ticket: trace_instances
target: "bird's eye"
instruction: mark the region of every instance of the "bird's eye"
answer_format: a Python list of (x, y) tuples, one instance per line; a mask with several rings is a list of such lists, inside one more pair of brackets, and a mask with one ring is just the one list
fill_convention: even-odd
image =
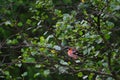
[(69, 48), (66, 50), (71, 50)]

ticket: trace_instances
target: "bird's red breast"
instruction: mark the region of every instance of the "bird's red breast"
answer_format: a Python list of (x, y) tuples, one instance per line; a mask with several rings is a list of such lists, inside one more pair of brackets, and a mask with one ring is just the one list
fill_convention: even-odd
[(73, 49), (71, 47), (68, 51), (68, 56), (74, 59), (77, 59), (79, 57), (74, 53), (77, 52)]

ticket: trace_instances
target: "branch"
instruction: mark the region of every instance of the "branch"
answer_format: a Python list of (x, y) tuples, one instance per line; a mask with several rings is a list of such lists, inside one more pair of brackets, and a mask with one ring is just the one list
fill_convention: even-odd
[[(107, 55), (107, 57), (108, 59), (107, 58), (108, 67), (110, 71), (112, 76), (116, 79), (117, 74), (114, 72), (113, 72), (111, 64), (112, 53), (111, 53), (113, 50), (112, 46), (109, 42), (105, 37), (103, 33), (101, 31), (101, 24), (100, 23), (102, 22), (100, 22), (102, 15), (101, 15), (108, 6), (108, 3), (98, 12), (97, 17), (97, 21), (93, 18), (89, 16), (88, 20), (87, 18), (86, 20), (91, 24), (89, 25), (94, 26), (96, 31), (97, 31), (98, 35), (100, 35), (100, 36), (103, 40), (104, 43), (106, 47), (109, 51)], [(90, 20), (89, 21), (89, 19), (90, 19)]]
[(4, 23), (5, 25), (5, 22), (1, 22), (3, 23), (0, 23), (0, 25), (1, 27)]
[(83, 72), (94, 73), (98, 75), (102, 75), (111, 76), (112, 78), (112, 74), (110, 74), (103, 72), (92, 70), (86, 69), (82, 69), (84, 70), (78, 70), (78, 72)]
[(85, 72), (89, 73), (93, 73), (97, 75), (103, 75), (113, 77), (113, 75), (111, 74), (100, 71), (93, 70), (87, 69), (76, 70), (71, 67), (70, 68), (74, 73), (83, 72), (84, 73)]
[[(105, 38), (104, 34), (101, 32), (101, 29), (100, 29), (101, 25), (100, 25), (100, 18), (102, 13), (101, 13), (97, 16), (97, 23), (96, 23), (96, 26), (94, 25), (96, 27), (96, 30), (103, 40), (103, 39), (104, 43), (106, 46), (107, 49), (111, 50), (108, 52), (107, 57), (108, 58), (108, 67), (113, 76), (116, 79), (116, 73), (115, 72), (114, 73), (111, 66), (111, 58), (112, 58), (112, 53), (111, 53), (113, 51), (113, 49), (110, 43), (109, 43), (109, 41)], [(97, 26), (97, 27), (96, 26)]]

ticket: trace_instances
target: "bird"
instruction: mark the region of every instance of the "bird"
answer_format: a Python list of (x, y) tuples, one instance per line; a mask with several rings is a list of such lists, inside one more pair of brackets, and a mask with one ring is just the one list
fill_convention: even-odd
[(83, 55), (78, 52), (76, 48), (70, 47), (69, 48), (68, 46), (64, 48), (68, 50), (67, 51), (68, 56), (72, 58), (73, 59), (78, 59), (79, 57), (83, 57)]
[(68, 56), (74, 59), (78, 59), (78, 55), (76, 53), (77, 51), (75, 49), (71, 48), (69, 48), (67, 52)]

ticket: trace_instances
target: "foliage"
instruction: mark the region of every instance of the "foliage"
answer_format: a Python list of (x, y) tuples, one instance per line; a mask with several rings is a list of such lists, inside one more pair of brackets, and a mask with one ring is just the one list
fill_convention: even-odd
[[(0, 43), (0, 60), (1, 58), (0, 67), (0, 79), (11, 80), (40, 80), (38, 79), (47, 80), (73, 80), (71, 79), (80, 80), (120, 80), (120, 41), (119, 32), (120, 30), (119, 25), (120, 13), (119, 15), (120, 9), (120, 0), (80, 0), (38, 0), (34, 1), (28, 0), (4, 0), (6, 1), (1, 0), (0, 3)], [(67, 52), (64, 48), (67, 46), (75, 47), (79, 52), (79, 53), (84, 55), (86, 57), (81, 57), (77, 60), (72, 59), (67, 56)]]

